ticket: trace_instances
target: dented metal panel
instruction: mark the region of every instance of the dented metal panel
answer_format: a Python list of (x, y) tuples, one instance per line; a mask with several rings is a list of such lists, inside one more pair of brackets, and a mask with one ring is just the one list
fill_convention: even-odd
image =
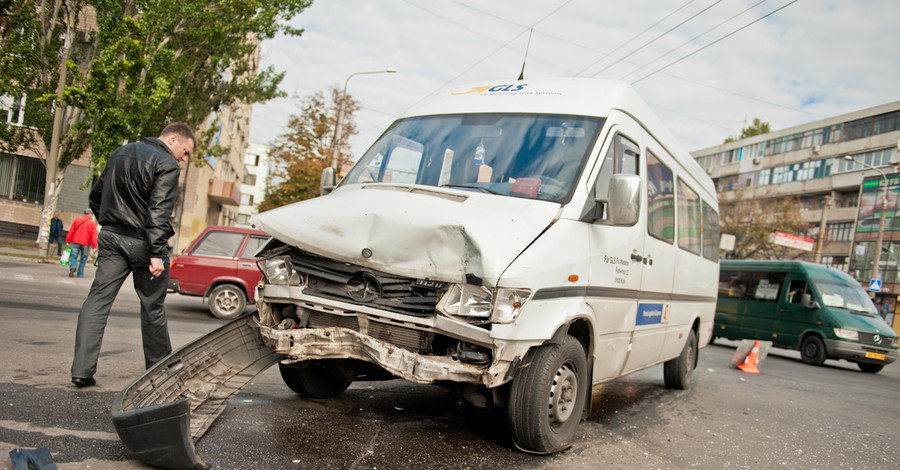
[(502, 272), (528, 244), (536, 238), (558, 214), (560, 205), (551, 202), (477, 194), (458, 196), (458, 190), (404, 186), (363, 185), (344, 190), (340, 189), (326, 197), (311, 199), (265, 212), (254, 217), (252, 223), (281, 241), (312, 253), (342, 262), (348, 262), (402, 276), (433, 279), (450, 282), (464, 282), (468, 273), (494, 286)]
[(482, 384), (492, 388), (501, 384), (511, 363), (505, 362), (496, 362), (489, 366), (479, 366), (465, 363), (448, 356), (425, 356), (383, 342), (373, 337), (343, 328), (329, 328), (280, 330), (261, 326), (260, 331), (263, 341), (280, 354), (291, 357), (297, 361), (320, 359), (353, 358), (377, 364), (395, 376), (417, 383), (427, 384), (442, 381)]

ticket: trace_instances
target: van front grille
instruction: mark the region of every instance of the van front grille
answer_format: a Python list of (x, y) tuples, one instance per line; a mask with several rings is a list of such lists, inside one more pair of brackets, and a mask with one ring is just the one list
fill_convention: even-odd
[(313, 255), (295, 248), (291, 253), (291, 262), (295, 270), (303, 274), (307, 280), (306, 294), (334, 299), (361, 306), (367, 306), (418, 317), (426, 317), (434, 315), (437, 302), (447, 289), (447, 283), (424, 279), (420, 280), (393, 275), (349, 263), (339, 262)]

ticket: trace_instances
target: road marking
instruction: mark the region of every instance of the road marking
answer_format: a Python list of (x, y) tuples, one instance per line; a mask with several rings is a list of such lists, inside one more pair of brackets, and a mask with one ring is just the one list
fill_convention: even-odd
[(18, 273), (14, 274), (14, 279), (24, 281), (33, 281), (34, 279), (35, 278), (31, 275), (27, 274), (21, 274)]
[(24, 423), (8, 420), (0, 420), (0, 427), (15, 431), (36, 432), (52, 437), (67, 436), (72, 436), (80, 438), (115, 441), (119, 441), (119, 436), (115, 433), (92, 431), (70, 430), (56, 427), (50, 428), (38, 426), (28, 423)]

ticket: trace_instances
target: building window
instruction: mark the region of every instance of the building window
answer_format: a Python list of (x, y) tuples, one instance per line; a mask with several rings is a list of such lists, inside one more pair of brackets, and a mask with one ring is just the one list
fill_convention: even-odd
[(257, 175), (253, 174), (248, 174), (244, 177), (243, 184), (255, 186), (256, 185)]
[(259, 164), (259, 159), (260, 159), (259, 155), (250, 154), (246, 154), (245, 157), (244, 161), (245, 165), (254, 166), (258, 166)]
[(253, 195), (247, 194), (242, 194), (241, 199), (241, 205), (244, 205), (249, 206), (253, 205), (254, 198)]
[(237, 223), (240, 225), (248, 225), (249, 221), (250, 215), (246, 214), (238, 214), (237, 219)]
[(1, 119), (10, 124), (22, 126), (24, 121), (24, 112), (26, 101), (26, 96), (24, 95), (17, 99), (12, 98), (8, 95), (0, 95), (0, 119)]
[(22, 156), (0, 155), (0, 197), (22, 202), (36, 204), (43, 204), (46, 175), (46, 170), (39, 160)]

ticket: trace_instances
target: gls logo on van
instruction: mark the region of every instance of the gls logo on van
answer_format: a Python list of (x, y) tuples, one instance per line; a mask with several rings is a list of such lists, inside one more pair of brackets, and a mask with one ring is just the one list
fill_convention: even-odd
[(460, 92), (451, 92), (451, 95), (460, 95), (474, 93), (480, 93), (487, 92), (491, 93), (496, 92), (514, 92), (523, 90), (528, 84), (511, 84), (509, 85), (481, 86), (472, 88), (466, 91)]

